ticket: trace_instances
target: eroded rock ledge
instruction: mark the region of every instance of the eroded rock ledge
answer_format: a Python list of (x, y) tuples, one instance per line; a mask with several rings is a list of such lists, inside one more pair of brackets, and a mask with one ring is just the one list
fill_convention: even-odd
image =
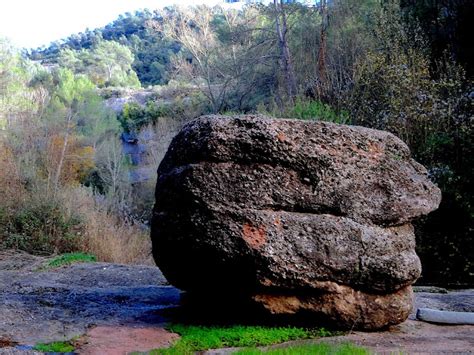
[(346, 328), (376, 329), (405, 320), (410, 312), (412, 301), (411, 285), (420, 275), (421, 267), (415, 248), (412, 220), (437, 208), (441, 197), (440, 190), (428, 180), (426, 170), (412, 159), (406, 145), (390, 133), (359, 127), (295, 120), (272, 119), (260, 116), (223, 117), (206, 116), (187, 124), (175, 138), (159, 168), (152, 233), (155, 260), (169, 281), (181, 289), (194, 293), (203, 292), (242, 295), (242, 299), (252, 299), (271, 314), (297, 314), (303, 312)]

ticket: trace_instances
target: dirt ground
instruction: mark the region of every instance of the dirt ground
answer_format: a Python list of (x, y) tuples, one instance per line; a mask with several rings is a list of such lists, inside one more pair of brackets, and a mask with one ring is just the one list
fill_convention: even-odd
[[(163, 310), (179, 306), (180, 291), (168, 284), (158, 268), (149, 266), (136, 266), (100, 263), (77, 264), (56, 269), (43, 269), (46, 259), (16, 252), (0, 252), (0, 354), (34, 354), (30, 347), (36, 343), (75, 339), (80, 354), (96, 354), (117, 355), (169, 346), (177, 337), (162, 328), (169, 319), (163, 316)], [(474, 353), (474, 326), (442, 326), (416, 321), (413, 313), (409, 320), (384, 332), (353, 332), (347, 336), (327, 338), (313, 341), (341, 342), (350, 341), (369, 348), (378, 353), (404, 352), (409, 353)], [(474, 289), (446, 293), (416, 292), (415, 308), (425, 307), (443, 310), (474, 311)], [(231, 353), (230, 349), (222, 349), (208, 354)]]

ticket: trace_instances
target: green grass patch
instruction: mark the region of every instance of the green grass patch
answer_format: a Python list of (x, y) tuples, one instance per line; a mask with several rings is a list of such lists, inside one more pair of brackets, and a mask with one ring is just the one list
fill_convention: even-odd
[(192, 354), (197, 351), (201, 351), (211, 349), (231, 347), (254, 347), (271, 345), (293, 340), (314, 338), (334, 335), (335, 334), (323, 328), (308, 329), (295, 327), (274, 327), (252, 326), (237, 326), (219, 327), (215, 326), (209, 327), (205, 326), (187, 325), (178, 324), (167, 327), (169, 330), (182, 336), (171, 348), (153, 350), (150, 354)]
[(318, 120), (331, 122), (343, 124), (350, 124), (349, 114), (345, 111), (338, 112), (329, 105), (319, 101), (313, 100), (307, 100), (297, 99), (294, 105), (288, 108), (285, 113), (285, 116), (295, 118), (306, 120)]
[(82, 253), (78, 252), (80, 253), (68, 253), (60, 255), (54, 258), (47, 263), (46, 268), (54, 268), (75, 263), (84, 262), (93, 262), (97, 261), (95, 256), (91, 254)]
[(56, 353), (64, 353), (73, 352), (75, 349), (73, 345), (72, 345), (68, 342), (53, 342), (51, 343), (40, 343), (34, 346), (34, 350), (47, 353), (51, 352)]
[(326, 343), (321, 343), (317, 344), (308, 344), (295, 346), (291, 346), (286, 348), (263, 350), (254, 348), (245, 349), (232, 353), (236, 355), (258, 355), (262, 354), (271, 355), (321, 355), (367, 355), (371, 353), (367, 349), (348, 343), (335, 345)]

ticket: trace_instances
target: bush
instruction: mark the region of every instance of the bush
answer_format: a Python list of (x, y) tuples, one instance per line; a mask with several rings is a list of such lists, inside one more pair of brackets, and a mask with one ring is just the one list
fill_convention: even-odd
[(80, 247), (83, 230), (83, 226), (79, 218), (75, 215), (69, 215), (64, 212), (62, 206), (57, 202), (30, 200), (8, 215), (8, 218), (3, 217), (3, 222), (1, 226), (3, 236), (1, 240), (1, 246), (4, 248), (12, 248), (22, 250), (34, 254), (48, 255), (49, 254), (71, 252), (76, 250)]
[(151, 241), (149, 235), (148, 230), (139, 224), (132, 221), (127, 221), (119, 217), (108, 209), (107, 201), (103, 201), (103, 196), (97, 196), (89, 189), (83, 187), (79, 187), (64, 192), (63, 197), (64, 205), (67, 209), (72, 208), (80, 215), (84, 226), (83, 235), (78, 251), (93, 254), (99, 261), (130, 264), (152, 264), (151, 249)]
[(376, 29), (379, 39), (383, 41), (378, 48), (370, 50), (364, 58), (356, 64), (355, 84), (347, 101), (347, 105), (355, 124), (390, 131), (407, 143), (415, 159), (428, 168), (431, 178), (442, 190), (442, 201), (439, 209), (416, 223), (417, 248), (423, 267), (422, 283), (446, 285), (474, 285), (472, 234), (474, 230), (474, 198), (471, 192), (474, 160), (473, 82), (466, 77), (464, 70), (447, 56), (433, 66), (426, 43), (416, 30), (411, 38), (401, 24), (398, 10), (394, 13), (386, 12), (381, 16), (381, 22)]
[(334, 109), (328, 104), (315, 100), (311, 100), (303, 98), (297, 98), (294, 104), (281, 109), (277, 108), (275, 104), (271, 107), (267, 107), (260, 105), (257, 109), (258, 112), (269, 116), (284, 118), (292, 118), (306, 120), (317, 120), (337, 123), (342, 124), (349, 124), (351, 123), (348, 112), (343, 110), (339, 112)]
[(168, 118), (170, 117), (179, 122), (189, 120), (211, 112), (207, 98), (201, 93), (191, 89), (185, 90), (183, 88), (182, 92), (178, 93), (172, 98), (168, 100), (161, 98), (153, 98), (147, 101), (145, 105), (141, 105), (136, 102), (130, 102), (125, 104), (122, 111), (117, 117), (124, 131), (137, 133), (142, 128), (150, 124), (154, 124), (161, 118)]
[(101, 200), (96, 198), (92, 191), (83, 187), (64, 187), (54, 198), (41, 191), (30, 192), (25, 198), (25, 202), (11, 209), (0, 208), (0, 249), (16, 249), (39, 255), (47, 255), (80, 252), (92, 254), (100, 261), (137, 264), (152, 263), (151, 252), (151, 242), (147, 231), (138, 225), (122, 220), (108, 210)]
[(350, 122), (349, 116), (347, 111), (336, 112), (331, 106), (320, 101), (298, 99), (292, 107), (288, 108), (284, 114), (287, 117), (302, 119), (308, 119), (325, 121), (343, 124), (349, 124)]

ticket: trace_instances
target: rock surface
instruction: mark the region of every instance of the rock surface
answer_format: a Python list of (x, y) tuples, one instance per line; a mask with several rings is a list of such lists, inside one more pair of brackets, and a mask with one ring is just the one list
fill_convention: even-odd
[(33, 345), (40, 342), (65, 341), (83, 334), (92, 326), (117, 326), (125, 324), (132, 328), (161, 327), (167, 320), (160, 312), (165, 309), (175, 307), (179, 304), (180, 291), (169, 285), (157, 267), (142, 265), (138, 266), (103, 263), (84, 263), (53, 269), (42, 269), (48, 260), (23, 253), (0, 251), (0, 353), (2, 353), (2, 340), (25, 345)]
[(415, 248), (412, 220), (437, 208), (441, 197), (440, 191), (428, 180), (426, 170), (412, 159), (406, 145), (390, 133), (359, 127), (352, 127), (321, 122), (273, 119), (257, 116), (229, 117), (207, 116), (191, 122), (176, 136), (159, 168), (152, 233), (155, 260), (169, 281), (176, 286), (191, 293), (210, 292), (253, 300), (272, 314), (312, 313), (320, 319), (347, 328), (376, 329), (403, 321), (410, 313), (412, 301), (411, 284), (419, 277), (421, 269)]

